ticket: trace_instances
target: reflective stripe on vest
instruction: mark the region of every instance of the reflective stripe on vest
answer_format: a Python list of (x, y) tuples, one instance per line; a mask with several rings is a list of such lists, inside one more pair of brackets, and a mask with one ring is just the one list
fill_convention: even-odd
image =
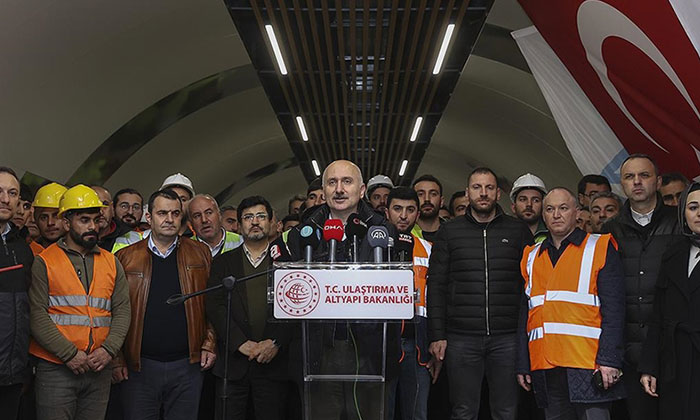
[(427, 317), (427, 308), (426, 304), (427, 288), (427, 276), (428, 266), (432, 245), (429, 241), (420, 238), (414, 235), (413, 260), (414, 282), (414, 286), (417, 292), (417, 298), (415, 304), (416, 314), (420, 316)]
[[(80, 350), (88, 352), (101, 346), (108, 335), (111, 324), (111, 299), (116, 278), (116, 260), (113, 255), (101, 249), (99, 253), (93, 254), (93, 271), (89, 289), (87, 293), (70, 260), (65, 251), (55, 243), (44, 250), (39, 257), (43, 260), (46, 266), (48, 283), (48, 301), (47, 314), (54, 323), (60, 333)], [(45, 349), (32, 338), (30, 345), (30, 353), (37, 357), (56, 363), (63, 363), (56, 356)]]
[(135, 243), (138, 242), (146, 237), (150, 234), (150, 230), (142, 232), (134, 231), (130, 231), (116, 239), (111, 252), (114, 253)]
[(604, 267), (609, 244), (615, 241), (608, 235), (588, 234), (580, 245), (569, 244), (557, 261), (556, 265), (552, 264), (548, 250), (542, 251), (540, 244), (526, 248), (521, 265), (522, 274), (525, 279), (525, 293), (528, 298), (528, 322), (527, 327), (531, 364), (533, 370), (561, 367), (592, 369), (595, 365), (601, 328), (600, 300), (597, 294), (597, 273)]
[(225, 231), (225, 240), (220, 253), (221, 254), (228, 252), (236, 248), (242, 244), (243, 240), (241, 236), (233, 232)]

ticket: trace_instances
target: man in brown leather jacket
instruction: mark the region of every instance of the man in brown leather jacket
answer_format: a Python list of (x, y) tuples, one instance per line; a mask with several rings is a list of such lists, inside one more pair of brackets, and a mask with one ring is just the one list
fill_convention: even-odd
[(211, 261), (211, 252), (204, 244), (178, 236), (183, 216), (183, 206), (179, 197), (171, 189), (156, 191), (149, 199), (147, 218), (153, 233), (147, 238), (116, 253), (124, 268), (129, 286), (132, 320), (120, 357), (113, 370), (113, 381), (122, 383), (122, 401), (126, 420), (159, 418), (160, 409), (164, 409), (164, 418), (189, 420), (197, 417), (203, 377), (201, 371), (213, 366), (215, 359), (215, 335), (206, 318), (203, 297), (193, 298), (180, 305), (166, 305), (167, 297), (178, 293), (187, 294), (206, 288)]

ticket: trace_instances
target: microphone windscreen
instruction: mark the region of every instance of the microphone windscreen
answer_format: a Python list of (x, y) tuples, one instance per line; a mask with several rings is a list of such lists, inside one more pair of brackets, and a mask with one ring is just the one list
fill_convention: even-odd
[(366, 224), (359, 217), (355, 212), (348, 217), (347, 222), (345, 229), (346, 236), (349, 238), (355, 237), (359, 240), (363, 239), (367, 233), (368, 228)]
[(344, 229), (342, 221), (339, 219), (327, 219), (324, 225), (323, 232), (323, 239), (326, 241), (335, 240), (341, 242), (344, 235)]
[(373, 248), (379, 247), (383, 248), (387, 248), (389, 235), (387, 228), (383, 226), (371, 226), (368, 230), (367, 237), (369, 246)]
[(395, 249), (398, 254), (405, 253), (406, 256), (413, 256), (414, 239), (411, 234), (403, 233), (399, 233), (397, 239), (395, 243)]
[(320, 232), (312, 226), (308, 224), (304, 224), (299, 231), (300, 239), (300, 244), (302, 247), (310, 246), (314, 249), (316, 249), (320, 242)]

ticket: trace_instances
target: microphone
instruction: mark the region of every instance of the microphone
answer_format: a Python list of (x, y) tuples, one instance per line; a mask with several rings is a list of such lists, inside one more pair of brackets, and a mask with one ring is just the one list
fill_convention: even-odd
[(395, 239), (391, 236), (389, 236), (388, 239), (388, 249), (387, 256), (388, 262), (392, 262), (392, 252), (394, 248), (395, 244)]
[(323, 232), (323, 239), (329, 243), (329, 263), (336, 263), (336, 253), (337, 245), (338, 241), (342, 241), (344, 233), (344, 229), (342, 221), (339, 219), (327, 219), (324, 225)]
[(414, 239), (411, 234), (403, 233), (399, 233), (396, 243), (396, 251), (398, 255), (401, 262), (411, 261), (412, 259), (414, 243)]
[(317, 248), (320, 242), (320, 234), (317, 229), (306, 223), (300, 230), (300, 244), (303, 248), (304, 252), (304, 256), (305, 262), (309, 263), (312, 262), (312, 258), (313, 250)]
[(369, 245), (374, 249), (374, 262), (379, 263), (383, 262), (383, 249), (387, 248), (389, 235), (387, 228), (383, 226), (373, 226), (369, 228), (367, 236)]
[(345, 228), (345, 232), (347, 237), (352, 239), (353, 262), (358, 262), (358, 243), (366, 236), (368, 228), (366, 224), (359, 217), (356, 213), (352, 213), (347, 219), (347, 223)]

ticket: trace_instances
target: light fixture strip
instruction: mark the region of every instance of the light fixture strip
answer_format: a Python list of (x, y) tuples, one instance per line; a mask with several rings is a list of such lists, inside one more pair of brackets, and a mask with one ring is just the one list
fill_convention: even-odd
[(281, 75), (287, 75), (287, 69), (282, 56), (281, 52), (274, 30), (273, 26), (268, 24), (265, 27), (267, 34), (272, 46), (274, 54), (278, 64)]
[(296, 121), (300, 131), (303, 141), (307, 142), (309, 140), (302, 117), (300, 116), (296, 116)]
[(437, 75), (441, 70), (442, 66), (455, 26), (455, 24), (448, 24), (445, 35), (443, 39), (435, 65), (433, 71), (433, 75)]
[(312, 160), (311, 162), (313, 167), (314, 172), (316, 176), (320, 176), (321, 174), (318, 164), (316, 160)]
[(424, 118), (419, 116), (416, 120), (414, 126), (410, 139), (410, 142), (415, 142), (418, 136), (423, 119)]
[(404, 176), (408, 164), (408, 160), (403, 160), (399, 172), (399, 177)]

